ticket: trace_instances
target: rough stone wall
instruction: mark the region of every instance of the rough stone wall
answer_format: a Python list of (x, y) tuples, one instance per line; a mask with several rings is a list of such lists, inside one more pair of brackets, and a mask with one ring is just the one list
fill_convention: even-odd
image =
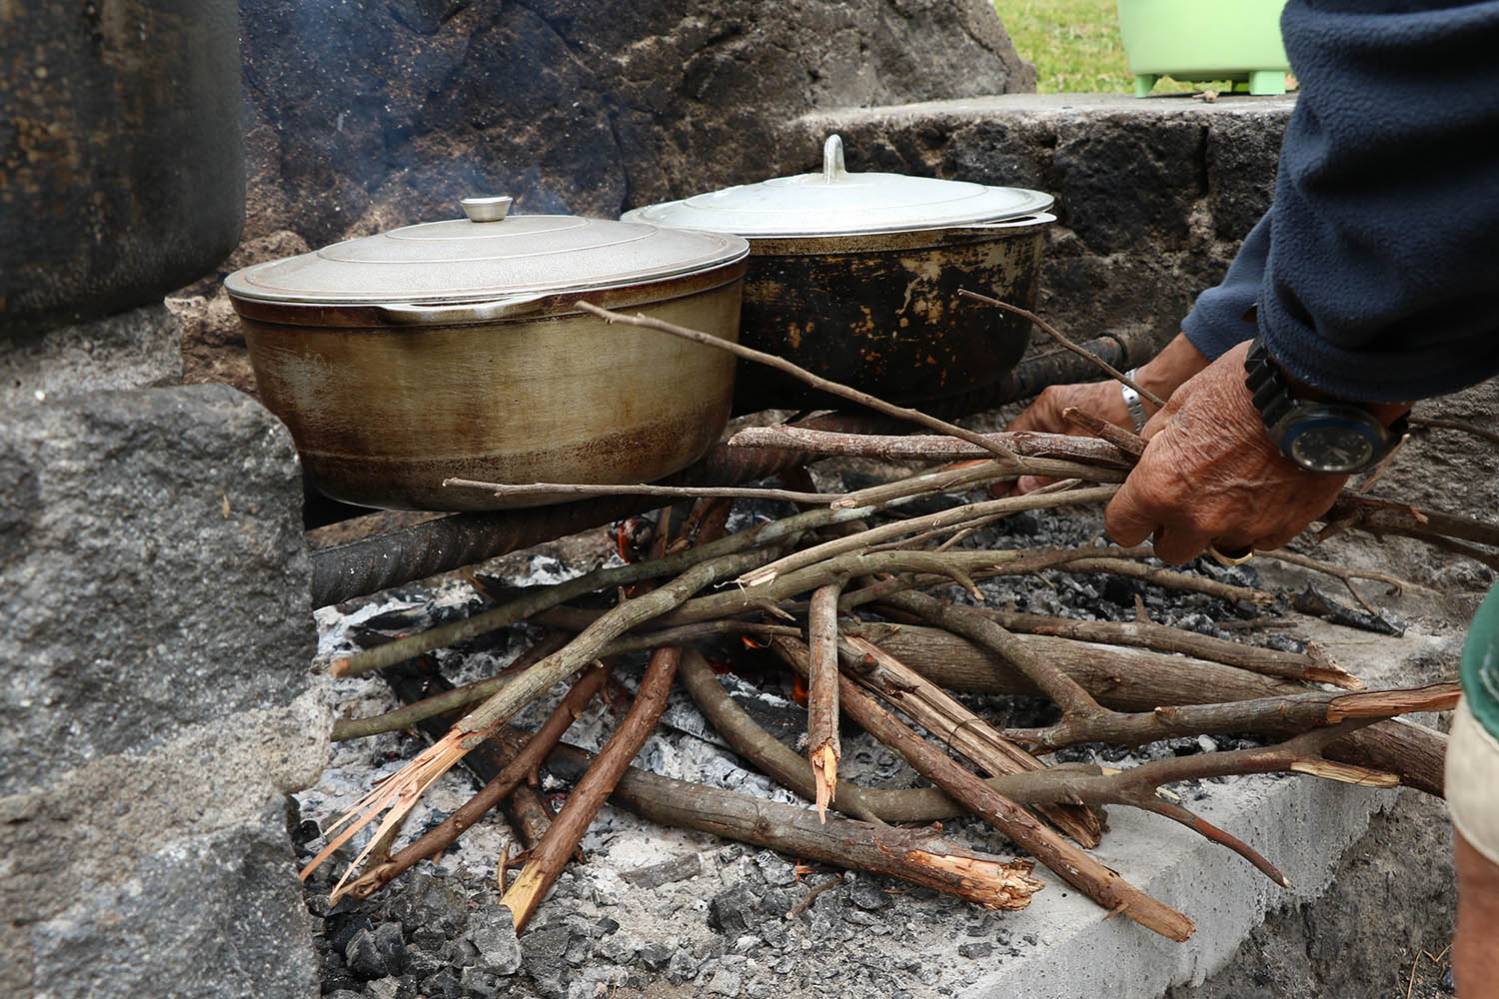
[(340, 4), (277, 0), (241, 0), (249, 171), (247, 239), (288, 228), (314, 245), (403, 223), (452, 217), (459, 199), (475, 193), (512, 194), (520, 212), (559, 211), (613, 218), (627, 207), (762, 177), (785, 124), (811, 109), (1034, 90), (1034, 69), (1018, 58), (989, 0), (654, 0), (644, 3), (577, 2), (573, 0), (477, 3), (454, 0), (352, 0)]
[(0, 416), (0, 617), (0, 839), (0, 994), (249, 996), (317, 994), (317, 971), (285, 826), (284, 795), (317, 779), (326, 758), (329, 714), (321, 684), (309, 670), (316, 639), (307, 599), (309, 569), (300, 528), (300, 472), (288, 432), (254, 401), (223, 385), (89, 393), (14, 404)]
[(1295, 98), (1224, 97), (1211, 104), (1181, 97), (1140, 100), (1126, 96), (1070, 95), (1023, 95), (811, 113), (798, 122), (806, 155), (781, 167), (804, 170), (823, 134), (841, 132), (850, 170), (883, 170), (1041, 189), (1056, 195), (1059, 224), (1054, 228), (1043, 266), (1041, 311), (1080, 340), (1106, 329), (1149, 328), (1162, 342), (1175, 334), (1198, 292), (1218, 282), (1244, 237), (1270, 203), (1281, 138)]

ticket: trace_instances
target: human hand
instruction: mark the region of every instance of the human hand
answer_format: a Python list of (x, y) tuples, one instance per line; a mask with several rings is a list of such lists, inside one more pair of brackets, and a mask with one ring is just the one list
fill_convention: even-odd
[(1248, 342), (1230, 350), (1174, 392), (1164, 408), (1147, 423), (1143, 433), (1150, 441), (1138, 464), (1108, 506), (1105, 522), (1109, 536), (1120, 545), (1135, 546), (1153, 535), (1156, 556), (1172, 564), (1188, 561), (1212, 545), (1224, 552), (1252, 549), (1269, 550), (1283, 546), (1330, 508), (1348, 477), (1307, 472), (1284, 457), (1268, 436), (1243, 378)]
[[(1012, 431), (1029, 431), (1084, 436), (1088, 433), (1064, 418), (1063, 413), (1069, 406), (1131, 431), (1137, 430), (1122, 395), (1119, 383), (1112, 381), (1095, 382), (1049, 386), (1005, 429)], [(1154, 359), (1139, 368), (1134, 377), (1140, 386), (1164, 399), (1169, 399), (1175, 390), (1194, 375), (1208, 366), (1209, 361), (1182, 333), (1175, 338)], [(1052, 481), (1035, 476), (1024, 476), (1015, 483), (1015, 492), (1026, 493)], [(1153, 414), (1155, 406), (1143, 398), (1141, 404), (1147, 414)]]

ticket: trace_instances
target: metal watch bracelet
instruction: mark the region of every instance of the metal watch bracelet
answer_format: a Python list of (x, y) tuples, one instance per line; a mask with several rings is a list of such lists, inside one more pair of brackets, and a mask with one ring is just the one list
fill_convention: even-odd
[[(1147, 421), (1147, 415), (1144, 409), (1140, 395), (1134, 388), (1121, 382), (1121, 392), (1123, 400), (1134, 424), (1134, 428), (1137, 433), (1141, 431)], [(1138, 367), (1125, 373), (1127, 377), (1134, 382), (1138, 379)]]

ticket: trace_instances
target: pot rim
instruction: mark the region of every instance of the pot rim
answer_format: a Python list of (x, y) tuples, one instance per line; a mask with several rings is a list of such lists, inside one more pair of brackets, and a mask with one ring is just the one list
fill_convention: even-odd
[(272, 301), (242, 296), (232, 289), (227, 293), (238, 316), (259, 322), (310, 328), (365, 328), (372, 332), (455, 327), (501, 327), (587, 314), (576, 306), (580, 300), (614, 310), (652, 304), (713, 290), (743, 280), (750, 248), (747, 244), (741, 255), (726, 263), (652, 281), (627, 283), (579, 291), (571, 290), (529, 298), (496, 300), (489, 302), (457, 302), (436, 306), (424, 306), (406, 302), (362, 303)]
[(819, 234), (792, 236), (760, 236), (744, 237), (750, 242), (750, 258), (766, 256), (806, 256), (830, 254), (875, 253), (897, 250), (916, 250), (979, 242), (994, 242), (1035, 236), (1058, 221), (1050, 212), (1037, 212), (1022, 217), (1005, 219), (992, 224), (947, 225), (923, 229), (906, 229), (853, 234)]

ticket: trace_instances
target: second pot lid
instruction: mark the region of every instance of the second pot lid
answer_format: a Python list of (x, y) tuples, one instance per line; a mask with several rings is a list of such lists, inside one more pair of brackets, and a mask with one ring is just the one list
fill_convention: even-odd
[(740, 260), (749, 252), (745, 240), (726, 234), (685, 231), (648, 224), (553, 215), (507, 216), (511, 198), (470, 198), (462, 202), (467, 218), (416, 225), (339, 243), (311, 253), (255, 265), (230, 274), (224, 283), (233, 296), (265, 302), (351, 305), (468, 303), (615, 288), (699, 273)]
[(885, 173), (850, 173), (845, 170), (841, 138), (832, 134), (824, 145), (824, 172), (773, 179), (632, 210), (623, 216), (624, 220), (735, 234), (752, 238), (784, 238), (852, 235), (948, 228), (966, 224), (1003, 221), (1047, 210), (1054, 202), (1052, 195), (1032, 190)]

